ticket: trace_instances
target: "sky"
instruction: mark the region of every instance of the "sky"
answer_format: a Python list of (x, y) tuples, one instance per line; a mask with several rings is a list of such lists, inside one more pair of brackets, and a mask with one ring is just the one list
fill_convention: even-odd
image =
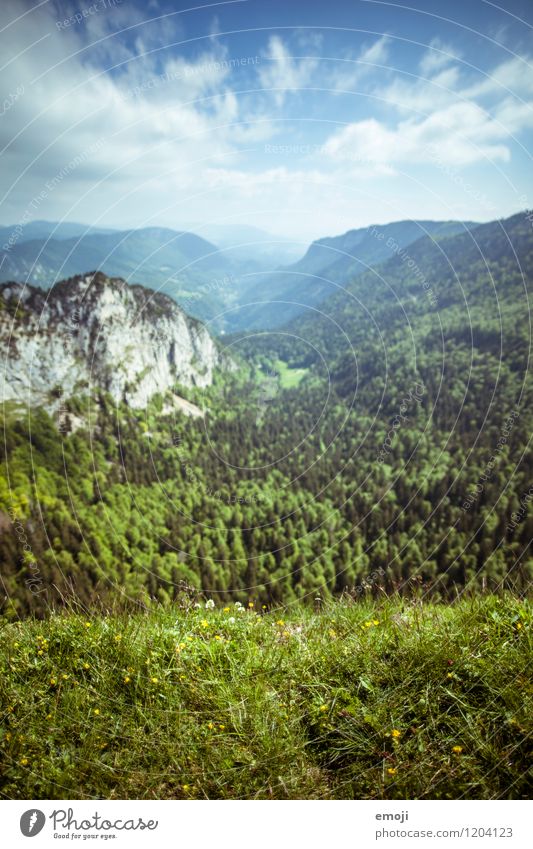
[(37, 218), (122, 228), (156, 226), (181, 228), (252, 225), (297, 242), (343, 233), (348, 229), (403, 219), (463, 219), (486, 222), (533, 206), (532, 140), (533, 136), (533, 4), (528, 0), (460, 0), (408, 0), (404, 3), (374, 0), (232, 0), (218, 3), (117, 0), (32, 0), (3, 0), (0, 10), (0, 116), (1, 184), (0, 224), (20, 225)]

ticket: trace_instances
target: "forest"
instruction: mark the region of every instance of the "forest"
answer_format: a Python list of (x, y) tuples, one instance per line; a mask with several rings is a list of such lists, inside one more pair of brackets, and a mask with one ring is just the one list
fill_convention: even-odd
[[(84, 604), (171, 602), (187, 585), (220, 598), (271, 604), (338, 595), (413, 590), (448, 598), (462, 588), (525, 589), (531, 578), (533, 516), (527, 508), (533, 475), (528, 412), (533, 402), (528, 367), (530, 318), (526, 306), (531, 283), (533, 235), (527, 216), (521, 215), (467, 233), (439, 240), (426, 238), (345, 286), (323, 306), (277, 330), (220, 337), (226, 351), (239, 365), (236, 371), (219, 375), (209, 389), (175, 388), (205, 412), (194, 420), (177, 411), (170, 414), (158, 395), (144, 411), (116, 404), (101, 390), (68, 401), (65, 427), (41, 407), (26, 412), (13, 402), (3, 405), (5, 468), (0, 494), (4, 611), (9, 616), (39, 613), (73, 598)], [(429, 284), (439, 306), (434, 308), (428, 296)]]

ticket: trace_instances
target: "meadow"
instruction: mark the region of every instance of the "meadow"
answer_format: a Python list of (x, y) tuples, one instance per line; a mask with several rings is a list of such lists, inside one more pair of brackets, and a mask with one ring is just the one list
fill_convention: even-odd
[(477, 595), (446, 604), (396, 598), (370, 601), (347, 599), (270, 610), (256, 603), (219, 605), (206, 598), (134, 613), (59, 612), (45, 620), (2, 621), (0, 630), (2, 791), (3, 798), (280, 799), (527, 799), (533, 783), (531, 744), (533, 693), (531, 678), (531, 605), (515, 596)]

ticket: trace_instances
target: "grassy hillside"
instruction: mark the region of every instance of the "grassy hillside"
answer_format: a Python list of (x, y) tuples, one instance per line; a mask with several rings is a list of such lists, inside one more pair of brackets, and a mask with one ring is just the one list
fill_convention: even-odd
[(314, 612), (297, 606), (286, 611), (268, 611), (256, 606), (215, 608), (184, 598), (180, 605), (131, 616), (57, 615), (45, 621), (4, 622), (0, 633), (2, 793), (7, 798), (385, 798), (525, 798), (532, 790), (531, 745), (533, 690), (527, 671), (531, 658), (531, 605), (513, 598), (489, 596), (442, 605), (384, 599), (381, 603), (338, 601)]

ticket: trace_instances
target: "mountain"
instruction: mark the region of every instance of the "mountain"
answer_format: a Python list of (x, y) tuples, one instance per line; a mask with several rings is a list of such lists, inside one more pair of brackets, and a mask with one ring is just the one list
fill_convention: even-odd
[(220, 247), (231, 262), (238, 266), (242, 273), (250, 273), (272, 271), (277, 269), (281, 266), (297, 261), (302, 255), (302, 243), (278, 234), (273, 234), (251, 225), (211, 224), (206, 225), (198, 224), (190, 228), (193, 232), (197, 232)]
[(125, 401), (132, 407), (144, 407), (156, 393), (164, 394), (178, 384), (189, 386), (205, 386), (211, 383), (214, 369), (227, 362), (203, 325), (185, 314), (170, 298), (137, 285), (131, 286), (119, 278), (109, 278), (99, 271), (60, 282), (47, 291), (15, 282), (0, 285), (0, 344), (6, 353), (2, 391), (3, 401), (16, 400), (29, 406), (43, 405), (56, 410), (61, 401), (75, 395), (103, 391), (109, 392), (116, 403)]
[[(2, 343), (10, 385), (27, 385), (31, 359), (28, 342), (34, 337), (46, 362), (33, 389), (37, 402), (49, 392), (59, 402), (63, 380), (69, 392), (87, 392), (73, 381), (97, 375), (98, 385), (115, 393), (101, 392), (91, 418), (58, 435), (57, 409), (2, 407), (3, 452), (10, 477), (0, 481), (0, 523), (6, 530), (16, 514), (44, 590), (35, 597), (27, 584), (34, 576), (15, 533), (0, 533), (6, 612), (15, 618), (30, 611), (45, 615), (50, 606), (74, 602), (189, 604), (196, 589), (225, 601), (286, 606), (296, 600), (398, 593), (416, 599), (431, 595), (445, 599), (484, 588), (526, 593), (533, 575), (530, 545), (533, 535), (531, 421), (533, 390), (530, 378), (530, 301), (533, 294), (533, 229), (525, 213), (452, 236), (419, 238), (375, 267), (348, 280), (342, 290), (275, 332), (242, 333), (224, 341), (240, 368), (228, 368), (218, 345), (205, 340), (206, 360), (222, 364), (211, 385), (188, 344), (185, 360), (186, 399), (206, 411), (202, 417), (187, 417), (156, 393), (169, 386), (167, 341), (159, 355), (159, 319), (171, 306), (154, 299), (156, 313), (140, 331), (129, 310), (117, 310), (115, 324), (98, 339), (108, 299), (128, 298), (129, 288), (102, 279), (96, 287), (99, 321), (69, 335), (69, 316), (79, 304), (81, 294), (48, 317), (44, 292), (34, 289), (30, 297), (42, 299), (31, 309), (22, 303), (12, 343), (9, 334), (17, 296), (5, 298)], [(82, 399), (67, 400), (68, 415), (78, 415)], [(161, 364), (164, 380), (153, 384), (154, 362)], [(41, 310), (50, 334), (39, 331)], [(129, 383), (120, 373), (135, 366)]]
[(0, 245), (3, 250), (7, 250), (15, 244), (41, 239), (45, 240), (51, 237), (55, 239), (66, 239), (73, 238), (88, 234), (106, 234), (114, 232), (111, 228), (89, 227), (81, 223), (69, 222), (51, 222), (43, 220), (36, 220), (21, 224), (8, 225), (0, 227)]
[(228, 259), (214, 245), (191, 233), (158, 228), (145, 228), (137, 230), (113, 231), (106, 233), (93, 233), (75, 238), (34, 239), (16, 244), (0, 253), (0, 281), (21, 280), (46, 288), (58, 280), (74, 276), (89, 268), (98, 268), (106, 274), (123, 278), (132, 283), (148, 281), (151, 288), (170, 295), (190, 314), (203, 319), (209, 319), (219, 311), (231, 296), (234, 283), (234, 271)]
[[(317, 306), (359, 274), (391, 257), (399, 254), (407, 247), (419, 239), (428, 236), (437, 241), (448, 236), (454, 235), (476, 227), (476, 223), (451, 221), (444, 222), (407, 220), (383, 225), (376, 225), (349, 231), (341, 236), (325, 238), (313, 242), (302, 259), (279, 272), (253, 279), (248, 287), (244, 288), (240, 298), (242, 308), (230, 314), (228, 320), (231, 330), (278, 327), (309, 308)], [(246, 300), (260, 303), (244, 306)]]

